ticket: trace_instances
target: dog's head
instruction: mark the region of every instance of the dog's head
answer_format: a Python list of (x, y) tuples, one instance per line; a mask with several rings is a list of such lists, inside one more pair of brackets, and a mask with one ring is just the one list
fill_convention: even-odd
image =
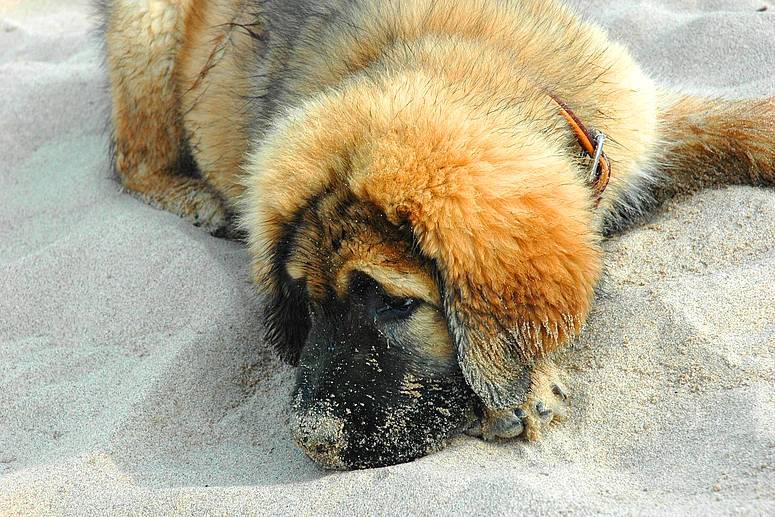
[(379, 83), (362, 82), (304, 104), (274, 129), (251, 159), (244, 223), (249, 235), (255, 281), (267, 293), (269, 338), (286, 360), (300, 366), (293, 398), (293, 429), (298, 444), (314, 459), (328, 468), (360, 468), (393, 464), (420, 457), (468, 424), (478, 403), (496, 410), (519, 405), (528, 389), (530, 364), (577, 332), (586, 316), (600, 269), (600, 253), (592, 222), (591, 195), (558, 141), (538, 138), (528, 122), (534, 114), (504, 113), (484, 117), (476, 98), (467, 105), (451, 90), (430, 91), (427, 77), (406, 77)]

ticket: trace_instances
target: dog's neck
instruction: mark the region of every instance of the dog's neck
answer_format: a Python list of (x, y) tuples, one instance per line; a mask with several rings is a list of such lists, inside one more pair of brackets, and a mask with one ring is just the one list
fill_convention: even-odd
[(574, 112), (565, 101), (553, 94), (549, 93), (549, 97), (558, 105), (560, 113), (566, 120), (584, 153), (593, 161), (589, 181), (595, 193), (595, 206), (599, 205), (600, 200), (609, 182), (611, 174), (611, 166), (607, 156), (603, 150), (605, 134), (594, 129), (589, 129)]

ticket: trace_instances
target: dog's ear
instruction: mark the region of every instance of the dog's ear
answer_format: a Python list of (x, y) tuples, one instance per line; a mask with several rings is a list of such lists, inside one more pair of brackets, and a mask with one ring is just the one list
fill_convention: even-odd
[[(488, 407), (496, 409), (514, 407), (521, 403), (529, 386), (529, 373), (533, 361), (551, 351), (579, 331), (588, 312), (601, 268), (601, 252), (592, 219), (593, 213), (590, 191), (580, 182), (574, 182), (569, 163), (549, 158), (533, 166), (529, 173), (519, 171), (525, 163), (458, 159), (455, 167), (409, 168), (397, 158), (395, 163), (382, 164), (353, 183), (358, 194), (379, 206), (394, 224), (409, 223), (422, 253), (435, 261), (439, 272), (444, 308), (462, 371), (471, 387)], [(411, 174), (400, 173), (408, 168)]]
[(311, 323), (309, 318), (308, 295), (304, 281), (292, 278), (288, 272), (286, 265), (295, 242), (294, 236), (299, 223), (298, 216), (290, 221), (276, 225), (276, 231), (254, 232), (249, 243), (253, 257), (252, 268), (253, 280), (265, 297), (263, 305), (264, 322), (266, 331), (265, 338), (268, 343), (273, 346), (282, 360), (295, 367), (298, 363), (300, 354), (310, 330)]
[(310, 330), (310, 321), (309, 317), (306, 290), (302, 282), (293, 280), (286, 273), (285, 278), (281, 278), (277, 275), (268, 281), (267, 298), (264, 309), (267, 341), (275, 348), (282, 360), (295, 367), (298, 363), (300, 354)]

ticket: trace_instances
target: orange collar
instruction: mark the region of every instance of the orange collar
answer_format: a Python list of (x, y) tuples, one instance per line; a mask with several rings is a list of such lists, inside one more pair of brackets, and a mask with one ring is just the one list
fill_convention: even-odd
[(564, 101), (553, 94), (549, 94), (550, 98), (559, 106), (561, 115), (565, 118), (576, 137), (578, 142), (584, 153), (593, 160), (593, 166), (590, 178), (590, 182), (595, 192), (595, 207), (599, 205), (601, 197), (609, 182), (611, 174), (611, 168), (609, 160), (603, 149), (605, 134), (594, 129), (589, 130)]

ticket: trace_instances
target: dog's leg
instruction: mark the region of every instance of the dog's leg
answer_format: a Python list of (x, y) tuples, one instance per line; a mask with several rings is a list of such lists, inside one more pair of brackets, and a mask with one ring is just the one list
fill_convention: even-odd
[(226, 232), (228, 217), (219, 196), (212, 192), (203, 180), (185, 175), (186, 153), (184, 149), (176, 79), (177, 59), (185, 32), (185, 20), (197, 6), (197, 0), (143, 0), (139, 1), (115, 0), (106, 3), (106, 31), (107, 63), (112, 95), (112, 133), (116, 171), (123, 185), (151, 204), (184, 217), (216, 234)]
[(660, 136), (663, 147), (660, 167), (667, 180), (657, 186), (653, 193), (657, 203), (673, 196), (693, 193), (703, 188), (727, 185), (775, 185), (775, 99), (729, 101), (716, 99), (708, 99), (665, 93), (660, 97)]
[(568, 390), (562, 380), (559, 368), (550, 360), (545, 359), (536, 363), (531, 375), (531, 386), (525, 401), (519, 408), (512, 410), (493, 411), (486, 409), (485, 414), (478, 427), (468, 433), (478, 435), (486, 440), (505, 439), (521, 436), (529, 441), (536, 441), (551, 424), (565, 420), (569, 412)]

